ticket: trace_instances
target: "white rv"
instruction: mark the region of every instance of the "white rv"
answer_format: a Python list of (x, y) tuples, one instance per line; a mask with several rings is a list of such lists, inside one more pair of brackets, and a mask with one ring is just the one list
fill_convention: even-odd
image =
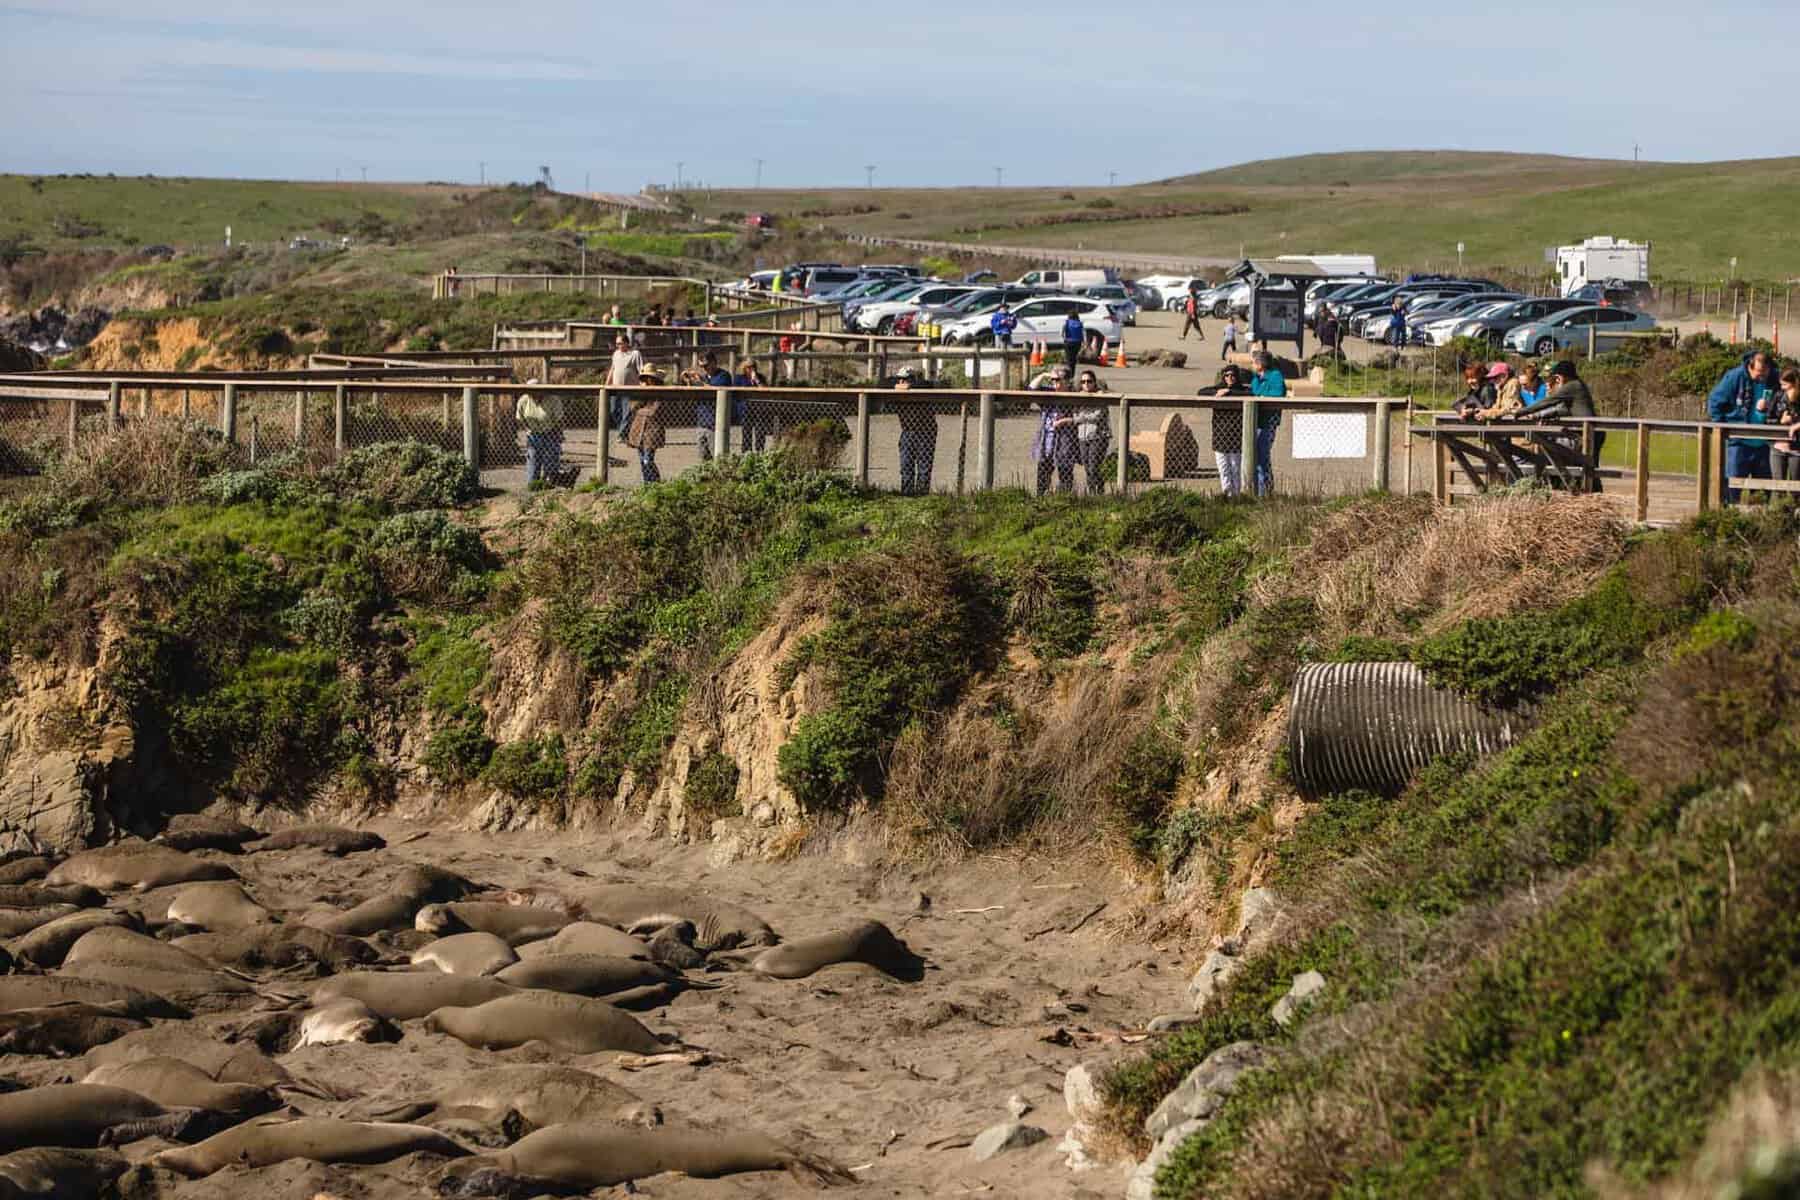
[(1561, 295), (1567, 297), (1587, 284), (1615, 280), (1630, 282), (1649, 282), (1650, 243), (1634, 243), (1607, 236), (1589, 237), (1580, 244), (1560, 246), (1556, 251), (1557, 272)]
[(1362, 254), (1296, 254), (1278, 256), (1275, 261), (1286, 262), (1309, 263), (1315, 265), (1327, 275), (1347, 277), (1372, 276), (1376, 274), (1376, 261), (1374, 255)]

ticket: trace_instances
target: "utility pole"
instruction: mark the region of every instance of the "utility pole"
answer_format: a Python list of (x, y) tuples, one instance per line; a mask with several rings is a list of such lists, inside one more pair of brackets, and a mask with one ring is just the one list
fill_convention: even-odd
[(584, 173), (584, 193), (591, 194), (591, 170)]
[(1638, 143), (1634, 142), (1633, 152), (1634, 156), (1634, 163), (1640, 162), (1640, 152), (1641, 148)]
[(679, 191), (682, 185), (682, 172), (685, 165), (683, 161), (677, 161), (677, 167), (675, 185), (675, 189)]
[(995, 176), (995, 186), (997, 189), (1003, 186), (1003, 167), (999, 166), (994, 166)]
[(872, 188), (873, 177), (876, 170), (876, 165), (865, 165), (866, 179), (865, 188)]
[(367, 182), (367, 177), (368, 167), (365, 165), (360, 167), (361, 173), (362, 181), (365, 185)]
[(485, 187), (485, 161), (481, 161), (479, 165), (479, 180), (481, 185)]
[(1109, 171), (1109, 188), (1116, 187), (1117, 171)]
[(760, 190), (762, 186), (763, 169), (765, 160), (758, 157), (755, 161), (756, 172), (755, 177), (755, 185), (756, 189)]

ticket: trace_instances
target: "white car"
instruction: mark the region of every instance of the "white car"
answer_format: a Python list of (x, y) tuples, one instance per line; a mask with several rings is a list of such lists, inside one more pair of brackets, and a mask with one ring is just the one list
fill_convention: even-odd
[[(1123, 325), (1107, 302), (1080, 296), (1047, 296), (1028, 301), (1012, 310), (1018, 321), (1013, 337), (1015, 346), (1044, 342), (1054, 345), (1061, 344), (1064, 324), (1071, 314), (1079, 316), (1091, 336), (1097, 333), (1103, 334), (1108, 345), (1116, 345), (1122, 337)], [(990, 325), (991, 314), (983, 314), (945, 325), (943, 339), (950, 344), (990, 343), (993, 337)]]
[(1204, 288), (1208, 285), (1203, 278), (1181, 275), (1153, 275), (1137, 280), (1138, 286), (1149, 290), (1154, 297), (1154, 307), (1159, 309), (1178, 310), (1184, 301), (1190, 286), (1197, 282)]
[(970, 285), (937, 285), (924, 287), (910, 297), (865, 305), (856, 311), (852, 323), (855, 330), (864, 333), (888, 334), (892, 332), (895, 321), (901, 314), (929, 306), (946, 304), (957, 297), (980, 288)]

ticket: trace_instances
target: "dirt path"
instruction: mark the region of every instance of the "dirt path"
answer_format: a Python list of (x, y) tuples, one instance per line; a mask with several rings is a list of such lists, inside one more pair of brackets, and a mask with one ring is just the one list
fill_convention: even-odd
[[(645, 1024), (709, 1055), (706, 1066), (669, 1065), (630, 1074), (611, 1066), (612, 1055), (572, 1058), (529, 1047), (505, 1053), (479, 1052), (409, 1021), (399, 1043), (304, 1048), (280, 1059), (294, 1074), (352, 1096), (408, 1094), (472, 1068), (510, 1061), (565, 1061), (593, 1069), (661, 1106), (669, 1122), (722, 1130), (752, 1129), (824, 1154), (855, 1170), (868, 1197), (1115, 1197), (1124, 1180), (1117, 1167), (1071, 1173), (1055, 1146), (1069, 1125), (1061, 1084), (1069, 1066), (1125, 1053), (1119, 1036), (1178, 1006), (1186, 978), (1178, 951), (1146, 945), (1131, 930), (1107, 871), (1059, 862), (986, 859), (916, 872), (861, 864), (873, 857), (854, 841), (783, 863), (710, 864), (707, 847), (680, 847), (644, 834), (487, 834), (392, 821), (376, 823), (391, 848), (336, 860), (311, 850), (232, 857), (251, 893), (292, 920), (324, 898), (340, 906), (362, 897), (409, 861), (433, 863), (486, 885), (572, 890), (604, 883), (642, 882), (693, 888), (752, 908), (788, 939), (831, 930), (865, 917), (882, 920), (929, 964), (922, 981), (908, 984), (860, 967), (830, 968), (806, 980), (774, 982), (737, 969), (691, 973), (721, 986), (684, 994), (666, 1009), (642, 1015)], [(185, 1200), (356, 1198), (374, 1200), (422, 1195), (434, 1163), (404, 1160), (381, 1167), (330, 1167), (295, 1163), (252, 1171), (232, 1168), (201, 1182), (165, 1181), (164, 1195)], [(661, 1176), (638, 1185), (638, 1194), (655, 1197), (767, 1197), (813, 1194), (814, 1189), (782, 1175), (756, 1174), (711, 1181)], [(978, 1165), (965, 1145), (986, 1127), (1008, 1119), (1007, 1103), (1016, 1094), (1034, 1107), (1025, 1120), (1047, 1131), (1049, 1139)], [(38, 1083), (81, 1077), (80, 1063), (3, 1057), (0, 1072)], [(156, 912), (170, 889), (120, 901)], [(196, 1019), (220, 1038), (240, 1014)], [(139, 1160), (165, 1144), (149, 1140), (126, 1150)], [(330, 1113), (339, 1106), (302, 1103), (313, 1113)]]

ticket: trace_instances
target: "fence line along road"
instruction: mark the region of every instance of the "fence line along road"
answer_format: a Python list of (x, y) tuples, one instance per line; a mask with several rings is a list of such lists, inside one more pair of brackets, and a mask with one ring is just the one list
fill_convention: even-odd
[(878, 235), (845, 235), (845, 242), (864, 246), (900, 248), (935, 254), (954, 253), (970, 256), (1004, 257), (1031, 261), (1036, 265), (1065, 267), (1082, 266), (1114, 267), (1125, 270), (1159, 269), (1194, 273), (1213, 268), (1227, 268), (1237, 265), (1238, 259), (1200, 256), (1172, 256), (1101, 250), (1021, 246), (984, 242), (969, 243), (889, 237)]

